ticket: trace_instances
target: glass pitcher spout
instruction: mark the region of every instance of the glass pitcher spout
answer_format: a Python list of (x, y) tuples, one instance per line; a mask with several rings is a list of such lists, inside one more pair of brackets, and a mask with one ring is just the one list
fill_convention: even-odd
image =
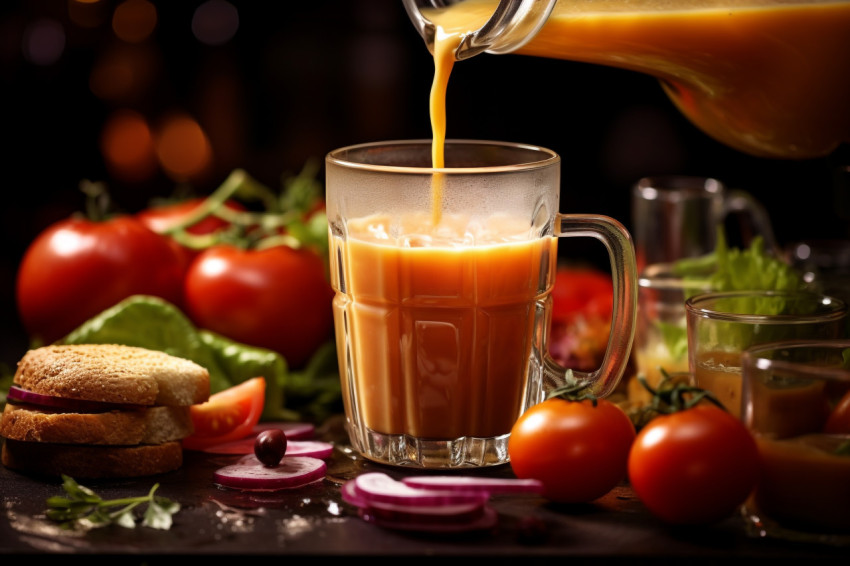
[[(468, 28), (455, 52), (455, 59), (460, 61), (485, 52), (496, 54), (510, 53), (524, 45), (537, 33), (547, 20), (558, 0), (500, 0), (496, 2), (465, 2), (470, 8), (465, 11), (463, 19), (457, 21), (456, 25)], [(429, 18), (429, 10), (449, 7), (465, 0), (402, 0), (409, 17), (415, 28), (423, 38), (429, 50), (433, 52), (437, 25)]]

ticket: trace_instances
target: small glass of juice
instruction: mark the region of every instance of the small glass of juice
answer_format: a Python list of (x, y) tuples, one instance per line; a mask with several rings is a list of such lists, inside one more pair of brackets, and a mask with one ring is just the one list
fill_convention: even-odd
[(850, 404), (850, 339), (782, 341), (750, 347), (742, 355), (742, 419), (755, 436), (762, 461), (761, 479), (742, 510), (751, 534), (760, 537), (770, 536), (794, 540), (850, 545)]

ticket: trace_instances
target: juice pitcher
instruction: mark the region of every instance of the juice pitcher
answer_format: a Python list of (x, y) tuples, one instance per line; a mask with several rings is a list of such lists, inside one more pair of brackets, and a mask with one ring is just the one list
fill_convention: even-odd
[(432, 52), (439, 28), (461, 33), (463, 38), (454, 53), (457, 61), (483, 53), (502, 54), (511, 53), (599, 64), (637, 71), (656, 77), (672, 102), (697, 127), (725, 145), (754, 156), (787, 159), (806, 159), (827, 156), (850, 139), (850, 1), (840, 0), (514, 0), (402, 0), (412, 22)]

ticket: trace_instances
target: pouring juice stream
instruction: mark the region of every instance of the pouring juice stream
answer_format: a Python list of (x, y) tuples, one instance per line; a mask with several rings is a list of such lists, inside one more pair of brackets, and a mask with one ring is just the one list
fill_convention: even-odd
[[(794, 159), (803, 159), (827, 156), (850, 137), (850, 2), (833, 0), (694, 0), (633, 2), (626, 0), (558, 0), (537, 34), (522, 39), (512, 53), (607, 65), (649, 74), (659, 79), (666, 94), (684, 115), (707, 134), (730, 147), (755, 156)], [(500, 3), (496, 0), (467, 0), (441, 8), (421, 8), (421, 14), (437, 28), (432, 44), (438, 74), (446, 63), (446, 56), (435, 57), (448, 41), (457, 46), (482, 26)], [(444, 115), (435, 117), (432, 91), (432, 122), (437, 123)], [(423, 34), (430, 43), (432, 34)]]

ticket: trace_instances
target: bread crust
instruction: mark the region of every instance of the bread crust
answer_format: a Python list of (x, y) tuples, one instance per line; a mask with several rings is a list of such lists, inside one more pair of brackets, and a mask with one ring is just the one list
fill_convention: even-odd
[(137, 347), (113, 344), (76, 344), (72, 345), (52, 345), (30, 350), (19, 361), (13, 381), (16, 385), (37, 393), (65, 398), (123, 404), (185, 406), (206, 402), (210, 394), (209, 371), (197, 363), (159, 351)]
[(44, 410), (30, 406), (7, 403), (0, 419), (0, 436), (20, 441), (50, 443), (108, 445), (156, 444), (185, 438), (194, 431), (189, 408), (161, 406), (129, 411), (113, 411), (101, 413), (79, 413)]
[(141, 477), (160, 474), (176, 470), (183, 464), (183, 453), (181, 444), (176, 441), (155, 445), (115, 446), (69, 445), (17, 441), (12, 439), (5, 439), (2, 448), (2, 464), (11, 469), (21, 472), (42, 476), (59, 476), (63, 474), (78, 479), (121, 478)]

